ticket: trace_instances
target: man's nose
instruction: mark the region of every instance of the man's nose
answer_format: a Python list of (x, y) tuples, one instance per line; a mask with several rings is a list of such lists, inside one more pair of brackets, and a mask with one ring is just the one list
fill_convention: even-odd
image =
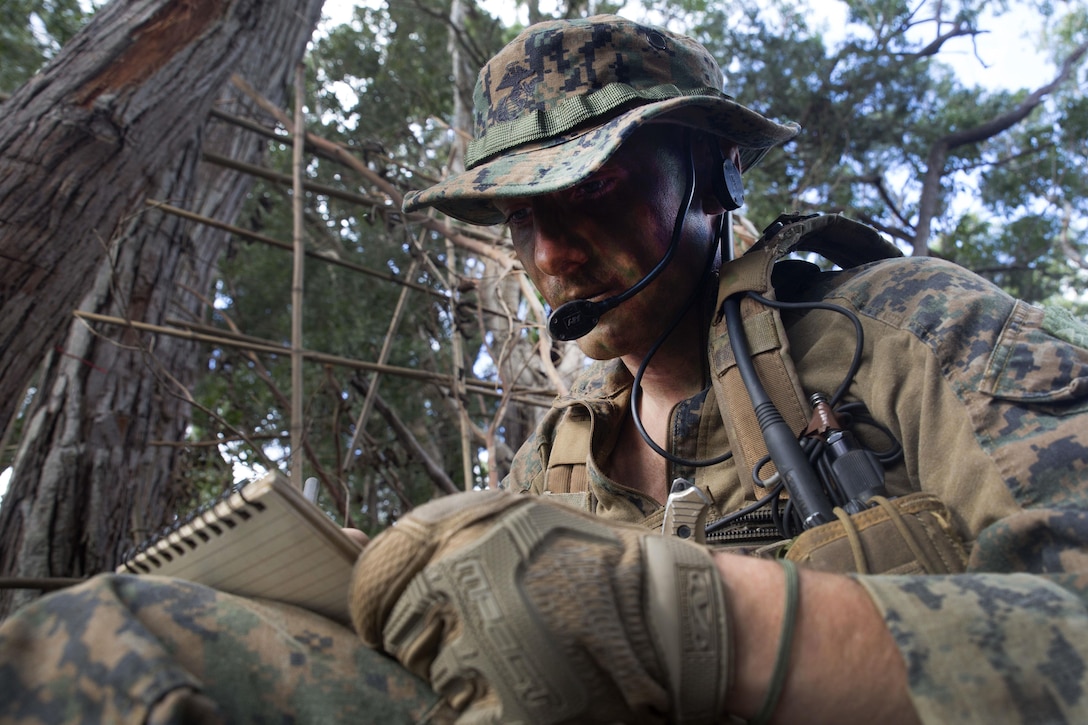
[(585, 244), (567, 231), (563, 229), (561, 224), (540, 224), (535, 231), (534, 262), (540, 271), (549, 276), (557, 277), (571, 274), (588, 260), (588, 254)]

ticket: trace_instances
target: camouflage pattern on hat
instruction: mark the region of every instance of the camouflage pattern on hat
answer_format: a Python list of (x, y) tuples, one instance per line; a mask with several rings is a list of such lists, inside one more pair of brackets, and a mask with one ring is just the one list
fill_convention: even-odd
[(467, 171), (425, 190), (406, 195), (405, 212), (431, 205), (449, 215), (471, 223), (494, 224), (504, 220), (490, 200), (550, 193), (574, 185), (601, 167), (629, 135), (645, 123), (667, 121), (711, 132), (740, 145), (742, 170), (752, 167), (773, 147), (794, 137), (800, 130), (797, 124), (778, 124), (741, 105), (722, 92), (723, 77), (717, 62), (702, 45), (687, 37), (618, 17), (599, 15), (587, 19), (550, 21), (531, 26), (489, 61), (481, 71), (474, 93), (474, 136), (466, 155)]

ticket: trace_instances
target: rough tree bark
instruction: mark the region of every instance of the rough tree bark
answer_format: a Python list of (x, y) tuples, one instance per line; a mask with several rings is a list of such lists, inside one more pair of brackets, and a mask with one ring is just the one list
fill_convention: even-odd
[[(173, 474), (190, 412), (179, 387), (190, 384), (203, 358), (189, 342), (169, 337), (151, 339), (126, 330), (92, 330), (71, 317), (73, 307), (158, 324), (168, 317), (199, 317), (226, 234), (143, 207), (144, 198), (158, 198), (214, 218), (231, 220), (245, 198), (249, 180), (235, 172), (200, 163), (202, 149), (254, 162), (265, 144), (258, 136), (230, 125), (204, 123), (214, 101), (229, 112), (245, 102), (229, 89), (229, 72), (238, 72), (270, 98), (282, 103), (288, 81), (319, 18), (322, 0), (114, 1), (69, 45), (51, 66), (11, 97), (0, 125), (0, 383), (0, 422), (10, 420), (12, 407), (47, 350), (41, 382), (18, 446), (11, 485), (0, 511), (0, 572), (21, 576), (80, 576), (113, 567), (130, 542), (165, 523), (184, 492)], [(0, 617), (30, 595), (0, 592)]]
[(0, 136), (0, 421), (7, 424), (29, 377), (45, 353), (59, 342), (73, 309), (92, 286), (96, 267), (126, 215), (135, 209), (163, 168), (175, 167), (182, 149), (194, 138), (228, 76), (250, 51), (266, 51), (274, 22), (308, 25), (298, 3), (244, 0), (116, 0), (100, 11), (51, 64), (3, 103)]

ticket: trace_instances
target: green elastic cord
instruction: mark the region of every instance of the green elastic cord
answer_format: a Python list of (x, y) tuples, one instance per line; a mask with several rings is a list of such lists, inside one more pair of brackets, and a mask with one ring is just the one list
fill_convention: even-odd
[(758, 714), (750, 721), (751, 725), (767, 725), (777, 706), (786, 677), (797, 616), (800, 588), (799, 575), (795, 562), (788, 560), (780, 560), (786, 576), (785, 600), (779, 645), (768, 691)]

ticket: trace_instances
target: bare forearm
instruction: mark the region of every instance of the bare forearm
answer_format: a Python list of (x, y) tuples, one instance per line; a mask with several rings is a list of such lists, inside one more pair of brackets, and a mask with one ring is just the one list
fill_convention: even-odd
[[(913, 723), (918, 721), (908, 695), (905, 665), (882, 619), (862, 586), (847, 577), (803, 570), (796, 627), (785, 683), (774, 720), (780, 722), (850, 722)], [(781, 567), (774, 562), (719, 553), (715, 559), (730, 600), (736, 646), (734, 687), (728, 700), (732, 714), (750, 718), (757, 713), (767, 692), (778, 646), (784, 606), (785, 580)]]

